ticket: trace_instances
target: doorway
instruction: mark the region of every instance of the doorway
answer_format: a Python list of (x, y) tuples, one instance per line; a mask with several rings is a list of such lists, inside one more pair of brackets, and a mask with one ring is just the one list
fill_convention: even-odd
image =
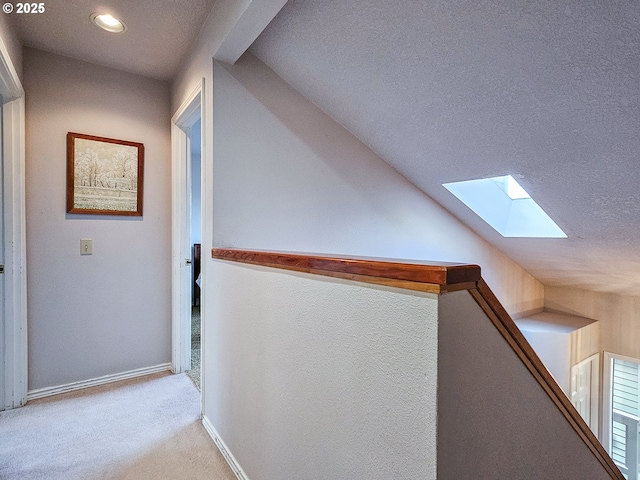
[(202, 239), (201, 230), (201, 150), (201, 117), (195, 123), (188, 132), (190, 149), (188, 160), (190, 164), (189, 183), (190, 191), (188, 195), (190, 212), (189, 219), (189, 226), (192, 267), (190, 290), (191, 298), (190, 336), (190, 364), (186, 372), (200, 391), (201, 361), (201, 286), (202, 282), (201, 269), (201, 245)]
[[(203, 286), (206, 276), (202, 267), (199, 278), (194, 277), (194, 257), (196, 252), (195, 245), (200, 245), (202, 241), (201, 191), (204, 183), (201, 166), (201, 158), (204, 152), (202, 131), (204, 124), (202, 116), (204, 83), (204, 78), (172, 118), (172, 311), (172, 368), (175, 374), (191, 370), (192, 354), (192, 318), (197, 297), (197, 304), (200, 321), (200, 332), (204, 323), (202, 307), (204, 303), (204, 289), (200, 289), (196, 282)], [(202, 342), (198, 343), (202, 353)], [(198, 378), (202, 377), (202, 369)]]

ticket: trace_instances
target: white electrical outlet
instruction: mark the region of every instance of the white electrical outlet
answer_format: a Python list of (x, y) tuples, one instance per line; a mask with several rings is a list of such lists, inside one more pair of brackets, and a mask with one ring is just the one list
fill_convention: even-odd
[(80, 239), (80, 251), (81, 255), (92, 255), (92, 239)]

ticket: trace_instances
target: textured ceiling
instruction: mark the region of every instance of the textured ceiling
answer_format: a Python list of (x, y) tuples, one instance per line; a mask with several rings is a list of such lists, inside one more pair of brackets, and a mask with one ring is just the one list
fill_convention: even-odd
[[(45, 14), (12, 14), (10, 18), (17, 30), (24, 45), (162, 80), (171, 80), (187, 54), (190, 46), (197, 36), (215, 0), (109, 0), (105, 3), (88, 0), (53, 0), (45, 3)], [(123, 34), (113, 34), (100, 30), (89, 20), (93, 12), (109, 13), (123, 20), (128, 27)]]
[[(640, 296), (640, 7), (637, 0), (492, 1), (432, 0), (334, 0), (312, 1), (290, 0), (253, 46), (251, 51), (328, 114), (337, 120), (430, 196), (546, 284), (573, 286)], [(46, 14), (10, 15), (25, 45), (159, 79), (171, 80), (178, 70), (216, 0), (110, 0), (102, 4), (87, 0), (46, 1)], [(441, 183), (512, 174), (570, 237), (565, 240), (503, 238), (451, 195)], [(107, 34), (90, 23), (89, 16), (104, 9), (124, 19), (129, 29), (122, 35)]]
[[(290, 0), (250, 50), (294, 87), (357, 136), (416, 185), (543, 282), (640, 296), (640, 6), (636, 0), (501, 1), (497, 0), (402, 1), (372, 0), (308, 1)], [(562, 240), (503, 238), (442, 187), (441, 183), (512, 174), (570, 237)]]

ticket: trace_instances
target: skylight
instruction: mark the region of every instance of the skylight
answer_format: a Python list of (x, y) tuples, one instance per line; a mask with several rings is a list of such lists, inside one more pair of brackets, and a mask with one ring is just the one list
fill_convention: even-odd
[(566, 238), (567, 236), (510, 174), (505, 176), (442, 184), (447, 189), (504, 237), (551, 238)]

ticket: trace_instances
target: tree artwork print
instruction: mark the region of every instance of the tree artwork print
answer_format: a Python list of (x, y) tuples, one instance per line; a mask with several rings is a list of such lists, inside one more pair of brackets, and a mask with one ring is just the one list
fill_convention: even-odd
[(142, 181), (144, 144), (73, 133), (67, 134), (68, 157), (67, 213), (118, 215), (142, 215)]

